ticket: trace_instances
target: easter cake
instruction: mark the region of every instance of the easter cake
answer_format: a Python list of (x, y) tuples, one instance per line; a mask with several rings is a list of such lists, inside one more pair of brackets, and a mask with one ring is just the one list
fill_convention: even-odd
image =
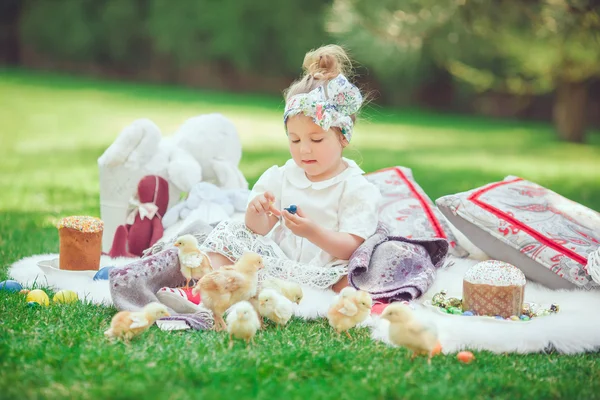
[(103, 228), (103, 221), (95, 217), (83, 216), (71, 216), (62, 219), (57, 226), (59, 234), (60, 245), (59, 266), (60, 270), (73, 270), (77, 271), (92, 270), (98, 270), (100, 265)]
[(463, 310), (472, 312), (477, 315), (501, 316), (505, 318), (512, 316), (520, 316), (523, 306), (526, 279), (522, 271), (510, 264), (495, 260), (487, 260), (479, 263), (470, 268), (465, 275), (463, 281)]

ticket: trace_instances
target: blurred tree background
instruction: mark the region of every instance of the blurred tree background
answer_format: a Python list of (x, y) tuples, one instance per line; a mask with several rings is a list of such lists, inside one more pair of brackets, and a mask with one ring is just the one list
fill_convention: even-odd
[(423, 107), (446, 111), (472, 113), (502, 117), (552, 120), (561, 139), (578, 142), (584, 141), (587, 127), (600, 125), (600, 2), (589, 0), (330, 0), (278, 1), (266, 0), (181, 0), (3, 0), (0, 4), (0, 63), (30, 68), (63, 71), (103, 77), (176, 84), (217, 90), (280, 93), (299, 73), (304, 52), (326, 43), (335, 42), (344, 45), (359, 63), (358, 76), (362, 85), (376, 93), (375, 102), (398, 107)]
[[(583, 141), (588, 107), (588, 93), (593, 82), (600, 77), (600, 20), (598, 2), (583, 0), (500, 1), (496, 0), (382, 0), (375, 2), (368, 0), (337, 0), (332, 15), (332, 28), (378, 71), (391, 78), (398, 75), (398, 67), (405, 69), (403, 77), (419, 85), (443, 76), (438, 69), (444, 69), (455, 79), (472, 87), (476, 93), (506, 95), (508, 113), (519, 113), (531, 106), (537, 96), (554, 92), (552, 117), (558, 133), (566, 140), (578, 142)], [(501, 106), (483, 101), (480, 106), (503, 111)]]

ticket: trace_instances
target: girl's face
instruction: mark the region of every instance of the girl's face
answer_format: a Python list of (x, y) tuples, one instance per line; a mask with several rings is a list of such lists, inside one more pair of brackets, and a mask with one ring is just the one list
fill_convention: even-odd
[(313, 122), (312, 118), (306, 116), (302, 114), (298, 114), (289, 118), (287, 122), (288, 137), (291, 155), (296, 164), (304, 170), (308, 178), (312, 181), (322, 181), (333, 177), (340, 173), (346, 167), (342, 160), (342, 150), (347, 144), (346, 138), (340, 139), (341, 135), (333, 129), (326, 131)]

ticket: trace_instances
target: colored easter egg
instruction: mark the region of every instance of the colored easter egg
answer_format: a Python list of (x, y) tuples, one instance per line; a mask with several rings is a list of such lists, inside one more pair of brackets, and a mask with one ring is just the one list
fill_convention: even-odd
[(472, 311), (466, 311), (461, 315), (466, 316), (472, 316), (474, 315)]
[(473, 361), (475, 359), (474, 354), (468, 351), (462, 351), (457, 354), (457, 359), (461, 362), (467, 364)]
[(99, 280), (108, 280), (110, 271), (116, 267), (111, 266), (107, 266), (102, 268), (94, 275), (93, 279), (94, 281)]
[(512, 317), (511, 315), (509, 319), (513, 321), (519, 321), (519, 317), (518, 317), (514, 315)]
[(447, 309), (447, 313), (452, 314), (462, 314), (462, 312), (459, 308), (455, 307), (448, 307)]
[(48, 306), (49, 304), (49, 298), (47, 294), (42, 290), (38, 289), (30, 291), (27, 295), (26, 300), (28, 302), (36, 302), (40, 304), (41, 305)]
[(292, 204), (288, 208), (284, 208), (284, 210), (285, 210), (292, 214), (296, 214), (297, 210), (297, 206)]
[(19, 291), (19, 294), (25, 295), (29, 293), (31, 291), (27, 289), (23, 289)]
[(21, 283), (20, 285), (17, 281), (11, 280), (8, 280), (0, 282), (0, 290), (4, 290), (12, 292), (18, 292), (22, 290), (23, 289)]
[(530, 319), (530, 317), (526, 315), (522, 315), (521, 314), (520, 319), (524, 321), (529, 321)]
[(78, 300), (78, 296), (76, 292), (69, 290), (61, 290), (54, 295), (53, 300), (56, 303), (64, 303), (62, 304), (72, 303)]
[(31, 301), (27, 303), (27, 306), (30, 308), (36, 308), (40, 307), (40, 304), (34, 301)]

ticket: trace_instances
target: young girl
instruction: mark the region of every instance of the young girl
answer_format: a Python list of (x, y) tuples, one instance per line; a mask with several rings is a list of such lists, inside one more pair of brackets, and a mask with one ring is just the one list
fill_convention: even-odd
[[(337, 292), (347, 285), (347, 266), (349, 258), (365, 239), (374, 234), (378, 221), (377, 207), (380, 197), (378, 189), (363, 177), (363, 172), (354, 161), (342, 157), (342, 152), (352, 138), (356, 113), (361, 107), (362, 97), (358, 88), (347, 80), (345, 74), (351, 67), (349, 58), (340, 46), (328, 45), (306, 54), (303, 65), (305, 73), (301, 79), (293, 83), (285, 92), (286, 105), (283, 120), (292, 159), (281, 166), (273, 166), (263, 173), (255, 185), (250, 196), (244, 224), (228, 221), (218, 224), (201, 247), (208, 252), (214, 268), (234, 262), (246, 251), (254, 251), (264, 256), (265, 274), (321, 288), (332, 287)], [(285, 210), (297, 206), (296, 213)]]

